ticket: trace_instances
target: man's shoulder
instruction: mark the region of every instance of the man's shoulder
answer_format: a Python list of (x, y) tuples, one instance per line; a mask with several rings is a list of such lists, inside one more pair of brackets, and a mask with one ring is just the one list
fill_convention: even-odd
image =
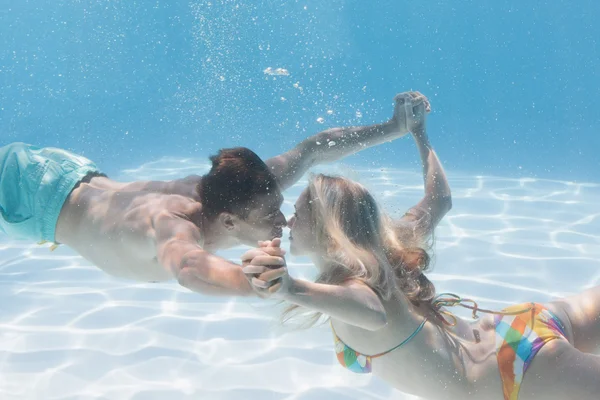
[(193, 199), (197, 201), (199, 200), (198, 187), (202, 180), (202, 177), (197, 175), (190, 175), (184, 178), (172, 181), (171, 180), (172, 190), (173, 194), (179, 194)]
[(179, 179), (179, 181), (185, 182), (198, 183), (202, 180), (202, 176), (194, 174), (193, 175), (189, 175), (183, 178)]
[(198, 221), (201, 214), (202, 208), (200, 203), (189, 197), (182, 195), (139, 191), (141, 192), (123, 192), (120, 201), (121, 208), (119, 211), (117, 206), (111, 208), (111, 212), (115, 217), (120, 213), (122, 218), (136, 225), (143, 224), (148, 224), (150, 228), (156, 229), (160, 226), (173, 226), (181, 224), (196, 224), (192, 221)]
[(188, 196), (177, 194), (154, 194), (147, 204), (149, 214), (157, 217), (175, 219), (188, 220), (197, 218), (202, 213), (202, 204), (198, 201)]
[(202, 209), (197, 205), (191, 205), (190, 207), (174, 208), (168, 209), (156, 210), (151, 216), (152, 222), (152, 226), (157, 236), (166, 239), (176, 237), (184, 237), (188, 239), (193, 237), (195, 241), (201, 240), (202, 234), (201, 230), (198, 224), (199, 219), (198, 212)]

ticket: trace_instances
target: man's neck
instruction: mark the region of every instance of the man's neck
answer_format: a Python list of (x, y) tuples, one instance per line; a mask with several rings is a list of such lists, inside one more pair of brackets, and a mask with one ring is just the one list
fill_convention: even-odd
[(219, 226), (218, 222), (209, 220), (204, 216), (202, 216), (197, 224), (204, 239), (201, 245), (204, 250), (211, 251), (215, 251), (220, 249), (224, 249), (236, 246), (240, 244), (239, 240), (233, 236), (225, 229)]

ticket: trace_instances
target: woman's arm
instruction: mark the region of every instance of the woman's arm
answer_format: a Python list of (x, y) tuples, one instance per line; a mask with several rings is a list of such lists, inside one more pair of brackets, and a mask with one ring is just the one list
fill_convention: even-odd
[(413, 207), (406, 213), (403, 219), (408, 222), (415, 223), (420, 222), (424, 223), (423, 229), (427, 235), (430, 235), (442, 219), (452, 207), (451, 191), (443, 168), (435, 152), (430, 145), (425, 127), (412, 133), (418, 149), (420, 153), (423, 166), (423, 173), (425, 192), (424, 197)]
[(422, 161), (425, 192), (424, 197), (404, 215), (401, 220), (404, 230), (406, 227), (406, 223), (410, 224), (426, 237), (431, 235), (436, 227), (452, 206), (451, 191), (443, 167), (429, 141), (426, 129), (426, 113), (430, 111), (428, 102), (418, 98), (404, 98), (407, 106), (407, 125), (414, 139)]
[[(288, 273), (284, 257), (269, 255), (262, 250), (272, 252), (267, 245), (258, 249), (250, 250), (241, 257), (245, 266), (243, 270), (256, 292), (266, 297), (272, 296), (315, 311), (320, 312), (340, 321), (372, 331), (377, 330), (386, 325), (387, 319), (384, 306), (375, 292), (365, 284), (357, 280), (350, 280), (341, 285), (321, 284), (293, 278)], [(270, 243), (277, 249), (280, 245), (281, 239), (276, 239)]]
[(281, 296), (285, 301), (320, 312), (348, 324), (372, 331), (379, 330), (387, 324), (387, 318), (385, 310), (378, 296), (367, 286), (360, 282), (353, 282), (342, 286), (316, 283), (292, 278), (291, 288)]

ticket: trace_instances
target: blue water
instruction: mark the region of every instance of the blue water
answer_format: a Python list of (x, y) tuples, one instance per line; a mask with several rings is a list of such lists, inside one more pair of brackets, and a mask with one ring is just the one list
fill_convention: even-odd
[[(380, 1), (376, 3), (360, 1), (110, 1), (4, 1), (0, 7), (0, 129), (2, 142), (18, 140), (67, 148), (92, 158), (108, 173), (163, 156), (206, 156), (222, 146), (247, 145), (266, 157), (284, 151), (303, 137), (329, 127), (381, 122), (390, 116), (393, 95), (404, 90), (419, 90), (431, 98), (434, 110), (429, 123), (431, 139), (448, 170), (517, 177), (528, 176), (578, 180), (597, 180), (600, 116), (595, 105), (600, 102), (599, 50), (598, 46), (600, 7), (596, 1), (513, 1)], [(417, 154), (408, 140), (364, 152), (347, 162), (388, 166), (418, 167)], [(267, 67), (288, 69), (290, 76), (271, 77), (262, 73)]]
[[(546, 301), (600, 284), (600, 177), (600, 148), (599, 3), (595, 1), (404, 1), (330, 1), (0, 0), (0, 146), (13, 141), (65, 148), (90, 158), (105, 172), (119, 180), (169, 179), (207, 171), (207, 156), (222, 147), (248, 146), (265, 158), (287, 150), (306, 137), (330, 127), (379, 123), (391, 117), (394, 94), (417, 89), (430, 98), (433, 110), (428, 121), (430, 139), (448, 174), (454, 205), (437, 230), (433, 271), (429, 274), (438, 291), (452, 291), (477, 300), (482, 307), (496, 309), (519, 301)], [(0, 236), (0, 399), (8, 399), (214, 399), (414, 399), (372, 376), (352, 374), (336, 364), (330, 331), (324, 327), (305, 332), (284, 331), (275, 323), (276, 309), (262, 301), (201, 296), (172, 283), (148, 284), (109, 277), (64, 245), (50, 253), (49, 248)], [(345, 174), (366, 184), (392, 216), (400, 215), (423, 196), (421, 166), (415, 146), (408, 137), (360, 153), (322, 171)], [(291, 275), (311, 280), (316, 270), (303, 258), (289, 258)], [(306, 180), (286, 192), (283, 212), (288, 215)], [(244, 247), (219, 253), (237, 263)], [(268, 75), (268, 68), (288, 70), (289, 75)]]

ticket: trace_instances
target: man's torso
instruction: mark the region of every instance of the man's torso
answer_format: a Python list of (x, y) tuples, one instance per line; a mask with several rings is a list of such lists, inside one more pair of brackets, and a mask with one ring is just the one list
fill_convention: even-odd
[(177, 181), (120, 183), (102, 177), (93, 179), (88, 183), (82, 183), (72, 192), (62, 208), (56, 228), (56, 240), (72, 248), (85, 258), (107, 273), (118, 277), (143, 281), (161, 281), (171, 279), (173, 275), (169, 269), (162, 266), (157, 259), (157, 243), (155, 234), (162, 215), (169, 214), (181, 219), (182, 223), (188, 221), (200, 212), (201, 204), (193, 196), (199, 177), (192, 177)]

